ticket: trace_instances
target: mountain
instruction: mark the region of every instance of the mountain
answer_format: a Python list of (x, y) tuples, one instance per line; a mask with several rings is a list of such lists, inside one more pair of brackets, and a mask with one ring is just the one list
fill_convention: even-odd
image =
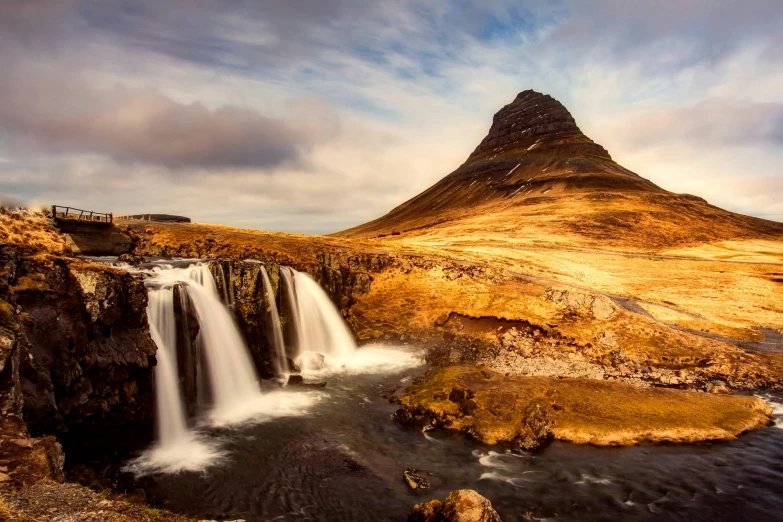
[(616, 163), (605, 149), (584, 135), (567, 109), (550, 96), (527, 89), (495, 114), (489, 133), (460, 167), (428, 189), (374, 221), (340, 232), (339, 236), (366, 238), (392, 236), (442, 236), (464, 240), (469, 237), (486, 239), (490, 236), (524, 236), (531, 240), (599, 243), (624, 247), (662, 248), (676, 245), (725, 239), (757, 237), (783, 239), (783, 224), (727, 212), (695, 196), (671, 193)]

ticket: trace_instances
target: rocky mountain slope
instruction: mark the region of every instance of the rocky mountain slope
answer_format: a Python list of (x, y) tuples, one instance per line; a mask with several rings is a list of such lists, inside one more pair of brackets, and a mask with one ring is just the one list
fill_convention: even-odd
[(696, 196), (673, 194), (617, 164), (605, 149), (583, 134), (566, 108), (550, 96), (528, 90), (522, 92), (495, 115), (489, 132), (463, 165), (430, 188), (378, 219), (342, 232), (337, 235), (354, 238), (425, 235), (451, 238), (469, 236), (534, 236), (545, 241), (567, 240), (571, 245), (586, 240), (600, 243), (606, 246), (659, 248), (724, 239), (755, 237), (783, 238), (783, 224), (731, 213), (710, 205)]

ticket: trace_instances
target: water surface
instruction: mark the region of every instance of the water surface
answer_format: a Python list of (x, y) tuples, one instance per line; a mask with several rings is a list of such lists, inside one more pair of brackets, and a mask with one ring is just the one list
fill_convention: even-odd
[[(453, 489), (473, 488), (490, 499), (505, 521), (546, 519), (568, 521), (637, 520), (694, 520), (698, 521), (779, 520), (783, 513), (783, 429), (769, 428), (744, 435), (734, 442), (687, 445), (643, 445), (627, 448), (599, 448), (555, 442), (537, 454), (507, 454), (505, 448), (480, 446), (458, 435), (441, 432), (424, 434), (397, 425), (390, 417), (397, 407), (382, 396), (389, 390), (403, 386), (424, 371), (403, 361), (390, 371), (372, 374), (374, 358), (368, 358), (363, 365), (317, 375), (329, 384), (319, 391), (289, 388), (285, 394), (323, 394), (306, 415), (270, 418), (261, 423), (233, 429), (210, 428), (206, 435), (226, 453), (222, 464), (199, 472), (148, 476), (137, 479), (157, 504), (204, 518), (243, 518), (249, 521), (278, 520), (305, 521), (402, 521), (415, 503), (445, 496)], [(407, 467), (420, 469), (432, 483), (432, 490), (412, 493), (404, 483), (402, 473)], [(781, 395), (768, 395), (766, 399), (783, 403)]]

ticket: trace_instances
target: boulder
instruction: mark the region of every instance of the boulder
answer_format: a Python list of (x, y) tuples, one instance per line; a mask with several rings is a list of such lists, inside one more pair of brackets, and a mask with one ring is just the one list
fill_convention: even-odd
[(313, 382), (305, 382), (303, 377), (297, 374), (293, 374), (288, 377), (287, 386), (297, 386), (315, 388), (321, 388), (326, 387), (326, 382), (321, 381)]
[(124, 253), (118, 257), (117, 261), (121, 263), (126, 263), (135, 266), (145, 263), (146, 261), (144, 257), (139, 255), (128, 253)]
[(304, 382), (303, 378), (301, 375), (297, 375), (293, 374), (295, 375), (290, 375), (288, 378), (287, 385), (302, 385)]
[(289, 371), (293, 373), (297, 373), (301, 372), (301, 370), (299, 366), (291, 359), (290, 358), (286, 358), (287, 363)]
[(467, 489), (452, 491), (444, 502), (434, 500), (416, 505), (408, 517), (409, 522), (500, 522), (500, 517), (492, 506), (490, 501), (473, 490)]
[(408, 468), (403, 472), (403, 476), (408, 486), (413, 490), (423, 489), (427, 489), (430, 487), (430, 483), (424, 478), (418, 470), (412, 468)]

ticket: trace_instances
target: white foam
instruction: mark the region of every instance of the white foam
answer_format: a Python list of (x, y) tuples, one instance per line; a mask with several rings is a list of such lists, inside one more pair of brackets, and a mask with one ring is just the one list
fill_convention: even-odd
[(512, 469), (507, 463), (503, 462), (503, 459), (509, 455), (491, 451), (485, 454), (474, 450), (474, 456), (478, 457), (478, 461), (482, 466), (499, 469)]
[(422, 365), (422, 356), (421, 352), (388, 345), (378, 345), (366, 345), (343, 357), (328, 357), (324, 359), (325, 364), (324, 368), (313, 370), (303, 370), (302, 375), (307, 376), (314, 376), (318, 377), (335, 374), (369, 374), (390, 373)]
[(281, 390), (261, 394), (252, 399), (246, 399), (238, 402), (232, 407), (226, 407), (213, 410), (205, 420), (206, 424), (218, 427), (223, 427), (256, 424), (267, 422), (276, 418), (302, 416), (311, 412), (313, 406), (322, 400), (327, 394), (310, 390), (304, 391), (295, 391)]
[(123, 470), (138, 476), (157, 473), (164, 473), (173, 474), (185, 472), (203, 472), (208, 468), (225, 462), (226, 454), (220, 447), (220, 442), (213, 440), (209, 440), (198, 434), (189, 432), (177, 440), (171, 441), (164, 445), (157, 443), (124, 466)]
[(443, 443), (441, 441), (435, 438), (430, 435), (425, 431), (423, 432), (422, 432), (425, 439), (431, 442), (441, 444), (439, 443)]
[(507, 483), (515, 487), (521, 488), (523, 485), (518, 483), (517, 479), (510, 477), (494, 472), (484, 472), (479, 478), (479, 480), (495, 480)]
[(603, 477), (594, 477), (588, 474), (583, 473), (580, 480), (574, 483), (581, 485), (592, 484), (600, 484), (605, 485), (613, 483), (609, 478)]
[(772, 410), (773, 415), (776, 418), (774, 426), (779, 429), (783, 429), (783, 399), (778, 398), (769, 394), (764, 393), (755, 395), (765, 401)]

